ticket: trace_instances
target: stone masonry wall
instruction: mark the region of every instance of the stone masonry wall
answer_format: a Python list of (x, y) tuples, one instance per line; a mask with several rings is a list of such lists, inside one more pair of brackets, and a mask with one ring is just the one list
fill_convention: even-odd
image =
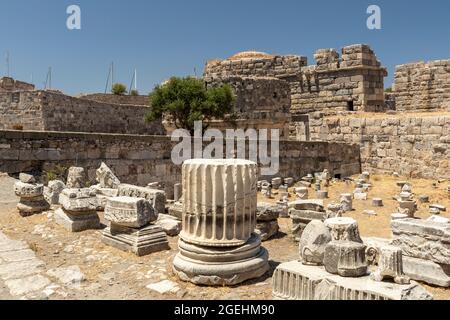
[[(173, 184), (181, 180), (181, 166), (174, 165), (171, 159), (172, 147), (178, 142), (172, 142), (168, 136), (149, 136), (105, 134), (53, 132), (7, 131), (2, 130), (0, 134), (0, 172), (15, 173), (30, 171), (52, 171), (58, 166), (69, 167), (75, 165), (87, 168), (90, 180), (94, 182), (96, 170), (103, 160), (114, 171), (122, 182), (136, 184), (144, 186), (151, 182), (160, 181), (166, 183), (167, 191), (170, 196), (173, 191)], [(333, 174), (347, 176), (360, 172), (359, 147), (337, 143), (317, 142), (280, 141), (280, 176), (291, 176), (298, 179), (308, 173), (319, 172), (326, 168)]]
[(31, 91), (35, 89), (35, 85), (31, 84), (25, 82), (19, 81), (9, 77), (3, 77), (1, 78), (0, 79), (0, 92), (22, 91)]
[(256, 58), (252, 58), (250, 53), (242, 53), (222, 61), (215, 60), (207, 63), (204, 74), (206, 82), (212, 79), (230, 76), (264, 76), (275, 77), (285, 80), (290, 84), (292, 105), (291, 114), (304, 114), (316, 111), (331, 112), (348, 110), (353, 111), (369, 111), (373, 112), (384, 111), (384, 77), (388, 75), (386, 70), (377, 59), (374, 52), (366, 45), (351, 45), (343, 48), (341, 58), (335, 49), (321, 49), (316, 52), (315, 57), (317, 64), (308, 66), (306, 57), (296, 56), (272, 56), (260, 53), (255, 53)]
[(311, 139), (315, 141), (323, 141), (360, 144), (362, 170), (369, 170), (382, 173), (390, 173), (395, 172), (412, 177), (435, 178), (450, 178), (450, 114), (442, 115), (423, 116), (403, 114), (399, 116), (371, 117), (324, 117), (318, 114), (313, 114), (310, 118)]
[(135, 96), (129, 95), (120, 95), (110, 94), (97, 93), (93, 94), (84, 94), (77, 97), (82, 99), (111, 104), (133, 105), (136, 106), (149, 106), (149, 96), (145, 95), (139, 95)]
[(13, 129), (55, 131), (90, 132), (95, 132), (131, 134), (166, 134), (160, 120), (149, 124), (145, 123), (144, 116), (149, 109), (148, 107), (102, 103), (68, 96), (57, 92), (41, 91), (24, 91), (22, 92), (14, 92), (0, 93), (0, 129)]
[(395, 96), (396, 111), (421, 111), (450, 110), (450, 60), (439, 60), (426, 63), (422, 62), (400, 65), (396, 67), (394, 84), (393, 88)]

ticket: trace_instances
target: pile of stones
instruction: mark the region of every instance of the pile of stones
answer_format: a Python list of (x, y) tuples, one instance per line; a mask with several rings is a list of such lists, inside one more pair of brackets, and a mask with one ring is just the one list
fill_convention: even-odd
[(14, 188), (15, 193), (20, 199), (17, 208), (21, 216), (24, 217), (40, 213), (49, 209), (50, 207), (49, 203), (45, 200), (44, 195), (44, 185), (36, 183), (36, 179), (32, 175), (21, 173), (19, 176), (19, 181), (15, 183)]
[(403, 272), (402, 252), (398, 247), (385, 245), (378, 252), (377, 268), (370, 274), (369, 263), (366, 255), (367, 247), (360, 238), (357, 222), (351, 218), (338, 218), (329, 218), (323, 222), (316, 220), (309, 223), (304, 230), (300, 240), (299, 249), (300, 260), (281, 264), (275, 270), (272, 280), (273, 294), (275, 298), (290, 300), (429, 300), (433, 297), (421, 286), (417, 283), (413, 282)]
[(147, 200), (143, 198), (136, 198), (124, 196), (108, 198), (105, 210), (105, 220), (109, 221), (109, 226), (103, 230), (102, 239), (104, 243), (124, 251), (131, 252), (138, 256), (142, 256), (159, 251), (169, 249), (167, 237), (163, 229), (153, 223), (157, 220), (157, 215), (151, 203)]
[(280, 206), (267, 203), (258, 203), (256, 211), (256, 221), (257, 221), (255, 229), (255, 233), (259, 235), (262, 241), (266, 241), (277, 234), (279, 230), (278, 219), (280, 215)]
[(257, 164), (251, 161), (236, 159), (213, 160), (203, 159), (186, 160), (182, 166), (183, 202), (183, 226), (178, 245), (179, 251), (173, 261), (173, 270), (181, 280), (203, 285), (234, 285), (249, 279), (261, 277), (269, 269), (268, 260), (268, 252), (261, 245), (261, 237), (254, 233), (256, 225), (256, 214), (257, 192), (256, 186)]

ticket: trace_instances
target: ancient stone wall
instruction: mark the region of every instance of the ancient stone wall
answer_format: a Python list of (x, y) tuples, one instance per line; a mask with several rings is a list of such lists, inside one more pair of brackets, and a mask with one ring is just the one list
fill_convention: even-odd
[[(169, 196), (173, 191), (172, 184), (181, 181), (181, 166), (174, 165), (171, 159), (172, 147), (178, 142), (172, 142), (168, 136), (155, 136), (79, 133), (55, 132), (0, 131), (0, 172), (13, 173), (25, 172), (34, 170), (43, 171), (52, 171), (58, 166), (62, 167), (79, 166), (87, 168), (89, 177), (92, 182), (95, 178), (95, 172), (103, 160), (111, 168), (122, 182), (144, 186), (149, 183), (158, 181), (166, 183)], [(360, 172), (359, 156), (358, 147), (338, 143), (316, 142), (280, 141), (280, 175), (284, 177), (291, 176), (298, 179), (308, 173), (318, 172), (328, 168), (332, 174), (346, 176)]]
[[(248, 128), (259, 129), (279, 129), (281, 138), (287, 139), (289, 135), (290, 109), (291, 102), (290, 87), (286, 81), (271, 77), (233, 77), (216, 78), (207, 84), (211, 87), (227, 84), (231, 86), (236, 97), (235, 108), (237, 115), (236, 123), (236, 128), (247, 130)], [(222, 121), (211, 121), (210, 127), (221, 130), (234, 127)]]
[(21, 92), (12, 92), (0, 93), (0, 129), (9, 129), (38, 130), (57, 131), (90, 132), (145, 134), (166, 134), (160, 120), (149, 124), (145, 123), (144, 116), (149, 109), (148, 107), (103, 103), (67, 96), (61, 93), (46, 91), (23, 91)]
[(252, 52), (244, 52), (222, 61), (215, 60), (207, 63), (204, 74), (207, 83), (217, 78), (233, 76), (256, 76), (260, 77), (269, 76), (285, 80), (290, 84), (292, 105), (291, 114), (304, 114), (316, 111), (331, 112), (348, 110), (353, 111), (384, 111), (385, 107), (384, 100), (384, 77), (388, 75), (386, 70), (377, 59), (374, 52), (366, 45), (354, 45), (343, 48), (341, 58), (335, 49), (321, 49), (316, 52), (315, 57), (317, 64), (308, 66), (306, 57), (296, 56), (274, 56), (262, 53)]
[(450, 114), (423, 116), (405, 113), (397, 116), (337, 117), (324, 117), (318, 113), (310, 116), (310, 129), (311, 139), (315, 141), (323, 141), (349, 143), (360, 145), (361, 161), (362, 169), (383, 173), (397, 172), (403, 175), (409, 175), (413, 177), (436, 178), (450, 178)]
[(77, 97), (80, 98), (103, 103), (114, 104), (131, 105), (138, 106), (149, 106), (149, 96), (145, 95), (139, 95), (135, 96), (131, 95), (120, 95), (110, 94), (97, 93), (93, 94), (84, 94)]
[(3, 77), (1, 78), (0, 79), (0, 92), (22, 91), (31, 91), (35, 89), (35, 85), (31, 84), (25, 82), (19, 81), (9, 77)]
[(420, 62), (401, 65), (396, 67), (394, 84), (393, 88), (395, 95), (396, 110), (401, 111), (432, 111), (445, 109), (450, 111), (450, 60), (439, 60), (426, 63)]

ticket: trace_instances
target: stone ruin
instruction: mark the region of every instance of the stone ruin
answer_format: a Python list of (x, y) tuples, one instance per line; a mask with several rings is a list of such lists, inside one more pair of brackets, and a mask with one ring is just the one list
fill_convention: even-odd
[(14, 189), (15, 193), (20, 199), (17, 208), (21, 216), (26, 217), (35, 214), (40, 213), (49, 209), (50, 207), (49, 203), (45, 200), (44, 195), (44, 185), (36, 183), (35, 178), (31, 175), (21, 173), (19, 177), (19, 181), (15, 183)]
[(256, 213), (257, 192), (256, 187), (256, 164), (250, 161), (237, 159), (219, 160), (194, 159), (185, 161), (183, 165), (183, 226), (179, 241), (179, 252), (175, 257), (173, 263), (173, 270), (182, 280), (204, 285), (234, 285), (249, 279), (261, 277), (268, 269), (268, 251), (261, 246), (261, 237), (254, 233), (257, 218)]
[[(284, 263), (277, 267), (273, 276), (273, 294), (275, 298), (286, 300), (429, 300), (434, 298), (418, 283), (408, 281), (409, 279), (403, 272), (401, 251), (398, 247), (384, 246), (380, 249), (379, 266), (374, 272), (370, 273), (368, 260), (366, 256), (367, 245), (360, 239), (357, 222), (350, 218), (331, 218), (322, 222), (317, 220), (312, 222), (305, 228), (300, 241), (300, 260)], [(396, 283), (384, 282), (387, 278), (393, 278)]]

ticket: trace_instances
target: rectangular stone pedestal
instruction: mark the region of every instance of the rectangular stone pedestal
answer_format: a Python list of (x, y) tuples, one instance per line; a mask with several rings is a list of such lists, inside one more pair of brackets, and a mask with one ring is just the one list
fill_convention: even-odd
[(60, 209), (56, 210), (55, 215), (54, 215), (56, 223), (62, 226), (66, 229), (71, 232), (78, 232), (95, 229), (100, 229), (100, 220), (98, 215), (95, 211), (93, 212), (88, 212), (81, 214), (74, 215), (60, 208)]
[(444, 287), (450, 287), (450, 265), (441, 265), (429, 260), (425, 260), (406, 256), (403, 256), (403, 270), (405, 274), (409, 277), (414, 280), (421, 281), (433, 285)]
[(422, 287), (418, 283), (413, 283), (409, 285), (399, 285), (394, 283), (382, 282), (378, 282), (371, 280), (369, 276), (357, 278), (346, 278), (330, 274), (325, 271), (324, 267), (312, 266), (306, 266), (297, 261), (280, 264), (275, 271), (272, 280), (273, 296), (278, 299), (289, 300), (431, 300), (432, 296)]
[(112, 224), (103, 231), (102, 242), (123, 251), (131, 252), (139, 256), (143, 256), (155, 252), (169, 249), (168, 241), (166, 234), (161, 227), (154, 225), (148, 225), (138, 229), (120, 226), (110, 223)]

